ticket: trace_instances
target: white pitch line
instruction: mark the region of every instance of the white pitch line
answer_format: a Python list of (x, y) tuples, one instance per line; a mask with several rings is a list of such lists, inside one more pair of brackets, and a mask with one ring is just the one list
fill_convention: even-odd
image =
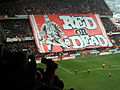
[(73, 60), (81, 63), (85, 62), (89, 62), (96, 61), (101, 61), (99, 60)]
[(117, 69), (108, 69), (111, 70), (120, 70), (120, 68), (115, 68)]
[[(95, 68), (97, 69), (91, 69), (91, 71), (102, 70), (102, 69), (105, 70), (119, 70), (120, 68), (112, 69), (99, 68)], [(57, 66), (60, 68), (69, 73), (74, 74), (74, 73), (64, 68), (65, 67)], [(78, 72), (79, 73), (83, 73), (88, 71), (86, 70), (82, 71)], [(120, 65), (113, 65), (110, 67), (116, 67), (120, 66)], [(78, 61), (78, 60), (77, 59), (77, 61)]]
[(69, 73), (73, 74), (74, 73), (60, 66), (57, 66), (60, 68)]
[[(120, 68), (112, 69), (107, 69), (101, 68), (97, 68), (95, 69), (91, 69), (91, 71), (102, 70), (102, 69), (105, 70), (120, 70)], [(78, 72), (79, 73), (87, 72), (87, 70), (82, 71)], [(120, 66), (120, 65), (119, 64), (119, 66)], [(114, 65), (114, 67), (115, 67), (115, 66)]]
[(110, 67), (119, 67), (120, 65), (113, 65)]
[[(92, 60), (88, 61), (84, 60), (86, 61), (82, 60), (84, 61), (75, 60), (73, 60), (81, 63), (86, 62), (97, 61), (99, 60)], [(112, 65), (109, 67), (119, 67), (120, 65)]]
[[(97, 68), (95, 69), (91, 69), (91, 71), (94, 71), (104, 69), (102, 68)], [(87, 72), (87, 70), (82, 71), (78, 72), (79, 73)]]

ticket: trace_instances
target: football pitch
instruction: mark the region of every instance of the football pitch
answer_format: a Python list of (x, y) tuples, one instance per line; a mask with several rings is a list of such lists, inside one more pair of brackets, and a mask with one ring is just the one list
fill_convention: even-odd
[[(87, 54), (84, 58), (80, 56), (77, 56), (75, 59), (67, 60), (56, 61), (59, 67), (58, 68), (56, 71), (56, 75), (58, 75), (60, 79), (64, 82), (64, 90), (68, 90), (68, 88), (74, 88), (76, 90), (120, 90), (120, 54), (110, 54), (112, 55), (107, 55), (97, 56), (93, 55), (87, 56)], [(106, 65), (103, 69), (102, 64), (104, 64)], [(109, 77), (109, 73), (111, 73), (111, 77)], [(43, 66), (39, 64), (38, 66), (40, 67)], [(87, 71), (90, 70), (90, 72)]]

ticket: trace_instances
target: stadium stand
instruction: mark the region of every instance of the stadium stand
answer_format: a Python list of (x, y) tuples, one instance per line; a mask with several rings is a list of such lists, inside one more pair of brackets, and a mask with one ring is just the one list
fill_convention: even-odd
[(117, 29), (117, 28), (109, 18), (110, 17), (101, 17), (101, 19), (105, 28), (106, 32), (108, 33), (112, 31), (113, 32), (119, 32), (120, 30)]
[[(16, 40), (6, 42), (6, 43), (8, 50), (8, 52), (5, 48), (4, 51), (1, 44), (0, 46), (1, 52), (3, 49), (4, 53), (0, 55), (0, 67), (1, 73), (2, 73), (0, 77), (2, 81), (1, 81), (4, 89), (7, 89), (4, 86), (9, 85), (10, 89), (14, 90), (44, 90), (42, 89), (51, 90), (63, 90), (64, 86), (63, 80), (62, 82), (59, 77), (60, 76), (56, 76), (54, 72), (57, 68), (58, 67), (56, 63), (50, 60), (47, 62), (41, 62), (43, 63), (47, 66), (46, 71), (41, 68), (36, 68), (35, 57), (40, 57), (41, 55), (37, 50), (33, 36), (31, 27), (28, 19), (3, 19), (5, 20), (0, 20), (0, 22), (4, 31), (6, 37), (8, 38), (12, 38)], [(14, 17), (15, 15), (19, 15), (40, 14), (88, 14), (99, 14), (105, 16), (112, 16), (112, 12), (111, 11), (108, 7), (104, 0), (20, 0), (4, 1), (2, 0), (2, 3), (0, 3), (0, 14), (7, 17)], [(110, 20), (108, 17), (101, 17), (101, 19), (105, 28), (107, 33), (111, 32), (119, 32), (119, 31)], [(110, 37), (112, 41), (116, 41), (112, 43), (118, 46), (120, 45), (120, 35), (111, 35)], [(106, 48), (101, 48), (101, 50), (103, 49), (104, 50)], [(53, 81), (51, 77), (55, 79)], [(25, 52), (27, 49), (27, 53)], [(28, 60), (32, 60), (32, 62), (30, 61)], [(12, 59), (11, 60), (11, 61), (8, 60)], [(53, 70), (52, 71), (52, 72), (49, 71)], [(28, 39), (25, 38), (27, 37)]]
[(1, 23), (3, 27), (5, 34), (7, 38), (13, 38), (17, 36), (22, 37), (20, 38), (27, 37), (31, 37), (29, 36), (33, 37), (32, 32), (29, 21), (27, 20), (21, 19), (17, 19), (13, 20), (9, 19), (10, 20), (2, 20)]
[(107, 15), (112, 15), (112, 13), (110, 9), (108, 7), (104, 0), (91, 0), (93, 1), (89, 0), (84, 0), (86, 1), (80, 0), (76, 0), (72, 1), (68, 0), (50, 0), (52, 1), (48, 0), (19, 0), (15, 1), (7, 3), (1, 3), (0, 6), (0, 11), (2, 15), (10, 15), (8, 16), (20, 15), (37, 14), (92, 14), (90, 13), (94, 14)]
[(109, 17), (101, 17), (101, 19), (106, 31), (106, 34), (107, 32), (110, 38), (112, 43), (118, 46), (119, 46), (119, 42), (120, 44), (119, 39), (119, 35), (120, 29), (116, 27)]

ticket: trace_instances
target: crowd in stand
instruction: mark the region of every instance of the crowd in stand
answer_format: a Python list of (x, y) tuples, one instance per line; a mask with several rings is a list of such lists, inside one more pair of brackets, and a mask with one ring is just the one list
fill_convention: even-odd
[(26, 19), (16, 19), (14, 20), (1, 20), (1, 24), (2, 26), (6, 37), (11, 39), (14, 38), (15, 38), (15, 39), (19, 37), (20, 39), (20, 41), (17, 40), (15, 43), (15, 41), (13, 42), (7, 42), (7, 45), (11, 52), (15, 52), (16, 50), (16, 52), (23, 49), (23, 50), (27, 49), (29, 53), (37, 56), (38, 54), (37, 48), (35, 44), (35, 41), (33, 40), (28, 40), (30, 39), (26, 40), (22, 40), (26, 37), (33, 37), (32, 29), (28, 20)]
[(112, 35), (110, 38), (112, 43), (118, 47), (120, 47), (120, 35), (119, 34), (117, 35)]
[(98, 1), (94, 0), (17, 0), (17, 1), (15, 0), (15, 1), (7, 3), (4, 3), (0, 4), (0, 11), (2, 15), (11, 15), (9, 16), (19, 15), (36, 14), (93, 14), (108, 15), (112, 15), (112, 12), (111, 11), (106, 4), (104, 0), (96, 0)]
[(27, 50), (29, 54), (34, 54), (32, 55), (38, 56), (39, 54), (37, 50), (37, 48), (35, 44), (34, 40), (31, 40), (29, 41), (14, 42), (8, 42), (7, 45), (10, 51), (12, 52), (25, 51)]
[(8, 19), (10, 20), (2, 20), (0, 21), (1, 23), (3, 28), (6, 35), (6, 37), (11, 38), (15, 38), (17, 36), (22, 37), (20, 38), (27, 37), (32, 37), (33, 36), (30, 24), (28, 20), (24, 19), (18, 19), (20, 20), (16, 19), (13, 19), (15, 20)]
[(120, 29), (117, 27), (115, 25), (111, 20), (110, 18), (106, 17), (101, 17), (102, 22), (105, 29), (108, 34), (109, 32), (109, 36), (111, 40), (111, 42), (117, 46), (119, 46), (120, 44), (119, 38), (119, 34), (117, 35), (115, 34), (115, 35), (111, 33), (114, 33), (120, 32)]
[(110, 19), (111, 18), (105, 17), (101, 17), (102, 22), (104, 26), (107, 33), (112, 32), (119, 32), (120, 30), (118, 30), (118, 29), (113, 23)]

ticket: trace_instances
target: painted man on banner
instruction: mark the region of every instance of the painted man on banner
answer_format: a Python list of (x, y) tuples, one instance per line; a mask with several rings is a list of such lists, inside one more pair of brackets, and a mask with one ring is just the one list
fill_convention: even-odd
[[(39, 34), (40, 35), (40, 39), (42, 42), (46, 42), (48, 49), (49, 52), (52, 52), (52, 48), (54, 44), (55, 45), (61, 46), (62, 50), (65, 51), (67, 50), (65, 49), (70, 47), (70, 42), (66, 35), (64, 33), (55, 22), (51, 22), (48, 16), (46, 15), (44, 15), (44, 18), (45, 22), (41, 27)], [(46, 41), (43, 37), (46, 33), (47, 39)], [(60, 37), (59, 32), (61, 34), (63, 38)], [(58, 42), (56, 43), (52, 42), (54, 41)]]

